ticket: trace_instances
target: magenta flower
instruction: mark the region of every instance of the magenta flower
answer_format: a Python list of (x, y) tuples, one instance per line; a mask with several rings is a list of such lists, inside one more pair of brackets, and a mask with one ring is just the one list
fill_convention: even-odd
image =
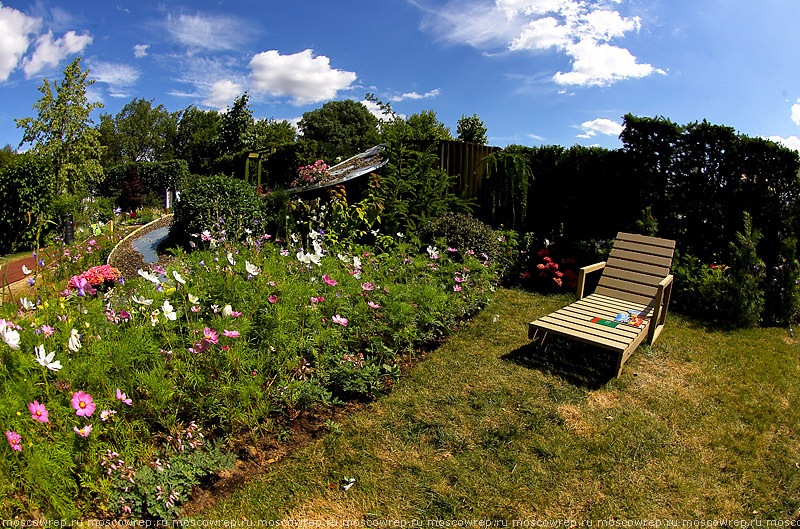
[(6, 436), (10, 445), (13, 450), (22, 452), (21, 437), (18, 433), (10, 431), (6, 431)]
[(272, 304), (273, 304), (277, 303), (279, 299), (278, 296), (273, 294), (268, 297), (268, 301)]
[(218, 334), (216, 330), (205, 327), (203, 331), (203, 340), (212, 344), (217, 344), (219, 340)]
[(230, 338), (236, 338), (240, 337), (240, 333), (236, 330), (232, 331), (226, 329), (222, 332), (224, 336)]
[(330, 286), (334, 286), (338, 284), (338, 282), (334, 280), (328, 275), (327, 274), (322, 276), (323, 281), (328, 285)]
[(92, 430), (92, 426), (93, 425), (90, 424), (86, 425), (82, 428), (73, 427), (73, 429), (79, 436), (84, 437), (88, 437)]
[(74, 392), (71, 402), (72, 406), (76, 411), (76, 415), (80, 416), (89, 417), (92, 415), (95, 410), (96, 406), (93, 402), (92, 396), (82, 391)]
[(29, 403), (29, 410), (31, 413), (33, 419), (39, 422), (44, 423), (49, 423), (49, 413), (46, 409), (44, 405), (39, 403), (38, 401), (33, 401), (35, 402)]
[(132, 406), (132, 399), (128, 398), (126, 394), (122, 392), (118, 387), (116, 390), (116, 398), (124, 403), (129, 406)]
[(460, 283), (464, 281), (464, 278), (459, 276), (454, 277), (454, 279), (456, 282)]
[(454, 285), (453, 288), (454, 291), (458, 292), (462, 291), (462, 287), (459, 285)]
[(331, 319), (333, 323), (335, 323), (339, 324), (343, 326), (347, 326), (348, 322), (349, 321), (345, 318), (344, 318), (338, 314), (335, 314)]
[(373, 283), (369, 282), (366, 282), (361, 284), (361, 286), (364, 291), (370, 291), (374, 290), (375, 286)]

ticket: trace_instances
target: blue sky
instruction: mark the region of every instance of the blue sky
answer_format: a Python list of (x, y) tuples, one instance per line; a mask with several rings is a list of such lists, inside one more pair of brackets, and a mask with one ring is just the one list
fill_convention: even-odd
[(476, 114), (485, 121), (491, 145), (596, 145), (616, 149), (623, 115), (663, 116), (681, 124), (702, 120), (729, 126), (746, 135), (770, 137), (800, 150), (800, 70), (798, 66), (800, 2), (794, 0), (457, 0), (305, 1), (301, 0), (201, 1), (146, 0), (6, 1), (0, 3), (0, 145), (18, 145), (22, 136), (13, 119), (32, 116), (43, 78), (60, 81), (64, 67), (78, 55), (96, 83), (90, 88), (90, 98), (106, 105), (100, 112), (115, 114), (134, 98), (145, 98), (176, 112), (190, 105), (223, 110), (248, 89), (255, 117), (293, 120), (333, 99), (362, 100), (369, 91), (404, 115), (431, 109), (454, 133), (460, 116)]

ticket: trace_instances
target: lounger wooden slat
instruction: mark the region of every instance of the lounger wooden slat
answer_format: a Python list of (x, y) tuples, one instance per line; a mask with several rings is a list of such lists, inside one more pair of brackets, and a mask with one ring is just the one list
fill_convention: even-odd
[[(579, 275), (578, 300), (529, 324), (529, 337), (534, 338), (551, 333), (600, 347), (612, 351), (616, 356), (617, 377), (621, 374), (622, 367), (632, 353), (646, 337), (652, 345), (662, 332), (666, 318), (672, 285), (672, 277), (669, 273), (676, 242), (669, 240), (619, 232), (608, 261), (582, 269)], [(622, 322), (608, 326), (595, 322), (599, 318), (611, 323), (620, 314), (624, 314), (637, 311), (643, 318), (641, 325), (637, 326)], [(586, 273), (603, 270), (595, 292), (585, 297), (584, 290)]]
[(614, 269), (628, 271), (633, 271), (662, 278), (663, 278), (667, 271), (667, 268), (663, 266), (650, 265), (639, 262), (626, 260), (614, 257), (609, 257), (606, 266)]

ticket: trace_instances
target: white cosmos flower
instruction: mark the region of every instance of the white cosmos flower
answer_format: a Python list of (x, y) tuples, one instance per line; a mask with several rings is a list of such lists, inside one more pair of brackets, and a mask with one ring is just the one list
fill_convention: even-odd
[(68, 347), (71, 351), (76, 352), (82, 347), (80, 340), (81, 336), (76, 329), (72, 328), (70, 337), (68, 341)]
[(230, 252), (228, 252), (227, 255), (227, 259), (230, 265), (233, 266), (235, 265), (235, 261), (233, 258), (233, 254)]
[(158, 285), (159, 281), (158, 276), (155, 274), (151, 272), (145, 272), (141, 269), (137, 270), (138, 275), (139, 275), (152, 283), (156, 285)]
[(50, 370), (55, 371), (62, 369), (61, 361), (53, 361), (55, 356), (55, 352), (53, 352), (46, 354), (45, 348), (43, 344), (35, 347), (35, 359), (41, 366), (45, 367)]
[(153, 303), (153, 299), (145, 299), (144, 296), (132, 296), (132, 300), (137, 303), (143, 305), (149, 306)]
[(259, 275), (260, 271), (257, 266), (252, 264), (248, 261), (245, 262), (245, 267), (248, 274), (250, 274), (254, 276)]
[(361, 260), (358, 256), (353, 256), (353, 264), (355, 268), (361, 268), (362, 261)]
[(185, 279), (176, 271), (173, 271), (172, 274), (176, 281), (177, 281), (180, 283), (185, 285), (186, 283)]
[(177, 318), (177, 315), (173, 307), (166, 299), (163, 304), (163, 313), (166, 318), (174, 322)]
[(157, 325), (158, 321), (158, 317), (160, 313), (159, 309), (156, 309), (151, 312), (150, 317), (151, 325), (153, 326)]
[(197, 304), (200, 298), (191, 294), (188, 294), (188, 299), (192, 305), (193, 305)]
[(233, 311), (232, 310), (232, 306), (230, 304), (223, 306), (222, 312), (222, 316), (227, 317), (231, 316)]
[(19, 332), (12, 328), (10, 324), (4, 320), (0, 318), (0, 335), (2, 339), (11, 349), (15, 350), (19, 350), (20, 337)]
[(339, 253), (337, 256), (342, 262), (348, 264), (350, 263), (350, 259), (349, 256), (346, 256)]
[(34, 310), (36, 309), (36, 305), (30, 301), (25, 297), (24, 297), (20, 299), (21, 306), (25, 308), (27, 310)]
[(26, 265), (23, 264), (22, 267), (22, 271), (24, 275), (28, 275), (32, 273), (32, 270), (28, 269)]

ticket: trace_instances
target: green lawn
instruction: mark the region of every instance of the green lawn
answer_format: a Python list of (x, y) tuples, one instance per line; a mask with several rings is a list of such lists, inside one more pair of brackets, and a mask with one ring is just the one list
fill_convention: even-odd
[[(328, 433), (270, 466), (269, 470), (199, 514), (200, 518), (361, 520), (384, 519), (604, 519), (789, 518), (797, 515), (800, 504), (800, 398), (798, 346), (783, 328), (719, 331), (671, 313), (659, 342), (653, 347), (641, 346), (628, 362), (620, 378), (604, 382), (591, 366), (605, 362), (603, 352), (554, 341), (544, 353), (528, 346), (526, 323), (571, 301), (568, 297), (539, 295), (513, 290), (499, 290), (493, 302), (471, 323), (409, 371), (390, 394), (350, 414)], [(357, 479), (349, 492), (334, 488), (345, 476)]]

